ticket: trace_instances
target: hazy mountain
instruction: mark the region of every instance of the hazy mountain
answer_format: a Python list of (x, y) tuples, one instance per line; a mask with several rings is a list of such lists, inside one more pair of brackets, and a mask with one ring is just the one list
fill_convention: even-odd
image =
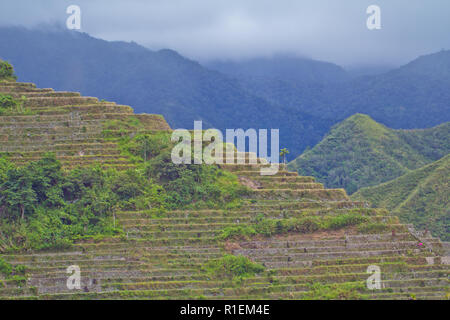
[(305, 152), (289, 164), (289, 168), (298, 172), (302, 175), (310, 175), (316, 177), (328, 187), (344, 187), (350, 194), (363, 187), (376, 185), (393, 179), (438, 159), (444, 156), (450, 152), (450, 122), (429, 129), (419, 130), (393, 130), (372, 120), (368, 115), (356, 114), (333, 127), (327, 136), (313, 148)]
[(285, 58), (252, 60), (239, 63), (213, 63), (208, 66), (234, 76), (241, 84), (254, 94), (263, 98), (280, 108), (286, 108), (318, 117), (328, 119), (334, 124), (358, 112), (368, 114), (377, 121), (390, 127), (407, 129), (431, 127), (450, 120), (450, 51), (442, 51), (437, 53), (423, 56), (401, 67), (386, 72), (382, 70), (367, 72), (361, 71), (361, 74), (372, 74), (357, 77), (335, 65), (304, 59)]
[(317, 61), (310, 59), (296, 57), (285, 55), (278, 55), (270, 58), (257, 58), (240, 61), (213, 61), (205, 64), (207, 67), (238, 78), (275, 80), (279, 80), (298, 84), (305, 83), (327, 83), (340, 82), (349, 79), (349, 76), (343, 68), (332, 63)]
[(376, 207), (384, 207), (389, 209), (404, 221), (412, 223), (418, 228), (423, 230), (427, 228), (435, 235), (446, 241), (450, 241), (450, 199), (449, 195), (450, 187), (449, 183), (450, 169), (450, 154), (443, 158), (430, 164), (407, 173), (394, 180), (373, 187), (363, 188), (351, 197), (358, 200), (366, 200)]

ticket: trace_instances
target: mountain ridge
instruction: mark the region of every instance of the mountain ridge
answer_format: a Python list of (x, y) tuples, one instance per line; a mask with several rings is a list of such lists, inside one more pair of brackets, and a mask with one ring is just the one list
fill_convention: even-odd
[(289, 163), (288, 167), (302, 174), (314, 176), (326, 185), (336, 187), (344, 187), (351, 194), (362, 187), (371, 186), (393, 179), (406, 173), (411, 170), (417, 169), (424, 165), (437, 160), (450, 152), (450, 122), (429, 129), (413, 130), (395, 130), (378, 123), (368, 116), (361, 114), (356, 114), (334, 126), (328, 134), (313, 148), (305, 152), (296, 159)]
[(362, 188), (352, 195), (352, 199), (362, 201), (369, 201), (373, 207), (384, 207), (390, 210), (394, 214), (398, 215), (404, 222), (413, 223), (416, 228), (430, 230), (435, 236), (439, 236), (443, 241), (450, 241), (450, 215), (448, 191), (450, 190), (448, 179), (450, 175), (450, 154), (438, 160), (415, 170), (409, 172), (393, 180), (372, 187)]

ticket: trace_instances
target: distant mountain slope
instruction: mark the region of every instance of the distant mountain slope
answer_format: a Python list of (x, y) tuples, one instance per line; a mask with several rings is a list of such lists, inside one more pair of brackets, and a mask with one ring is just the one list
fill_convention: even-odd
[(289, 168), (298, 172), (302, 175), (310, 175), (316, 177), (328, 187), (343, 187), (351, 194), (360, 188), (374, 185), (391, 180), (431, 162), (437, 160), (450, 152), (450, 122), (433, 128), (421, 130), (396, 130), (390, 129), (376, 122), (366, 115), (356, 114), (333, 127), (329, 134), (311, 150), (307, 151), (289, 164)]
[[(94, 38), (86, 34), (64, 30), (51, 32), (12, 27), (0, 27), (0, 56), (13, 64), (20, 81), (28, 81), (36, 83), (41, 87), (51, 87), (57, 90), (78, 91), (85, 95), (95, 96), (120, 103), (130, 105), (138, 112), (162, 114), (173, 128), (193, 128), (193, 120), (203, 120), (205, 127), (214, 127), (219, 129), (250, 128), (261, 129), (280, 128), (281, 147), (287, 147), (295, 154), (299, 154), (305, 146), (316, 144), (331, 125), (332, 121), (294, 110), (283, 109), (252, 93), (231, 77), (208, 69), (196, 62), (185, 58), (171, 50), (151, 51), (135, 43), (117, 42), (110, 42)], [(302, 136), (301, 141), (297, 137)]]
[[(444, 51), (423, 56), (403, 66), (381, 74), (354, 78), (348, 73), (336, 66), (307, 60), (302, 62), (309, 67), (298, 68), (295, 61), (285, 59), (281, 67), (277, 61), (265, 61), (265, 63), (243, 64), (237, 64), (211, 65), (224, 72), (229, 69), (229, 73), (235, 76), (248, 90), (272, 103), (284, 108), (289, 108), (298, 112), (310, 114), (316, 117), (330, 119), (335, 123), (344, 119), (356, 113), (368, 114), (377, 121), (392, 128), (410, 129), (431, 127), (450, 120), (450, 51)], [(313, 72), (314, 76), (306, 75), (302, 76), (302, 70)], [(281, 78), (280, 74), (287, 75)]]
[(349, 76), (343, 68), (334, 64), (327, 62), (318, 61), (310, 59), (284, 55), (278, 55), (270, 58), (257, 58), (238, 61), (213, 61), (205, 64), (206, 66), (219, 72), (240, 78), (246, 78), (279, 80), (296, 83), (325, 83), (340, 82), (349, 79)]
[(448, 155), (437, 161), (423, 167), (407, 173), (396, 179), (373, 187), (364, 188), (360, 190), (352, 196), (353, 199), (366, 200), (376, 207), (384, 207), (390, 209), (392, 213), (397, 215), (405, 222), (413, 223), (417, 228), (424, 229), (428, 228), (435, 236), (439, 236), (443, 241), (450, 241), (450, 155)]

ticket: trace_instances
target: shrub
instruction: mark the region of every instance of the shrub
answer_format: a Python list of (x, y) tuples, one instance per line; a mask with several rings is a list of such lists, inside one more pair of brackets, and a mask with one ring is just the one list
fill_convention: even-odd
[(10, 276), (13, 270), (13, 269), (12, 265), (5, 261), (4, 259), (0, 258), (0, 274), (3, 274), (5, 276)]
[(202, 269), (216, 277), (222, 278), (223, 277), (227, 277), (231, 278), (236, 277), (240, 277), (242, 278), (254, 275), (263, 272), (265, 268), (261, 265), (253, 262), (246, 257), (242, 256), (236, 256), (228, 254), (219, 259), (209, 261)]
[(233, 226), (224, 228), (219, 236), (220, 240), (233, 239), (237, 239), (241, 238), (246, 239), (257, 234), (257, 233), (253, 227), (246, 225), (236, 225), (238, 226)]
[(358, 282), (354, 283), (346, 283), (328, 284), (314, 283), (309, 285), (309, 290), (303, 297), (303, 299), (308, 300), (351, 300), (362, 299), (362, 296), (360, 292), (364, 290), (365, 286), (363, 282)]
[(24, 101), (26, 100), (24, 96), (20, 100), (15, 99), (10, 95), (0, 94), (0, 115), (4, 115), (25, 114), (32, 114), (32, 113), (29, 109), (25, 109), (23, 106)]
[(14, 70), (11, 64), (5, 61), (1, 60), (0, 61), (0, 80), (16, 80), (17, 78), (15, 74), (14, 75)]

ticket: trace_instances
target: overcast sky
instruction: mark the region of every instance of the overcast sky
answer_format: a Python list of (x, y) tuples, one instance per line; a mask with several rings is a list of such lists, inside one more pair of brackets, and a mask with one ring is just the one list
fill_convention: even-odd
[[(106, 40), (117, 40), (134, 41), (152, 49), (171, 48), (190, 58), (198, 60), (223, 59), (238, 59), (282, 53), (293, 53), (340, 64), (346, 66), (354, 64), (373, 65), (381, 64), (398, 65), (409, 61), (420, 55), (434, 52), (443, 48), (450, 49), (450, 0), (215, 0), (80, 0), (76, 1), (56, 0), (0, 0), (0, 25), (15, 25), (34, 26), (44, 23), (57, 23), (64, 25), (67, 18), (66, 9), (71, 4), (79, 5), (82, 12), (81, 31)], [(366, 26), (366, 8), (373, 4), (380, 6), (382, 29), (369, 31)]]

